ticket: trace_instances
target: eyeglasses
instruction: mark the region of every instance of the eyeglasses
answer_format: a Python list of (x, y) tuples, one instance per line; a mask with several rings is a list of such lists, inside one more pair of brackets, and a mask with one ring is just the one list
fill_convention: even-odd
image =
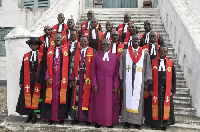
[(46, 30), (50, 31), (52, 29), (43, 29)]

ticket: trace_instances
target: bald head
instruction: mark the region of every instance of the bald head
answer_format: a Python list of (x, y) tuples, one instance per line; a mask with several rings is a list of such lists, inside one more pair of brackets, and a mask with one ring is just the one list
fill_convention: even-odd
[(58, 23), (60, 24), (64, 23), (65, 18), (63, 13), (59, 13), (58, 16), (57, 20), (58, 18)]
[(51, 35), (52, 31), (52, 29), (48, 24), (46, 27), (45, 25), (43, 32), (44, 30), (45, 36), (47, 36), (47, 37)]
[(91, 10), (89, 10), (87, 14), (88, 21), (90, 21), (94, 16), (94, 12)]
[(129, 13), (125, 13), (127, 14), (124, 14), (124, 23), (129, 23), (131, 18), (131, 15)]

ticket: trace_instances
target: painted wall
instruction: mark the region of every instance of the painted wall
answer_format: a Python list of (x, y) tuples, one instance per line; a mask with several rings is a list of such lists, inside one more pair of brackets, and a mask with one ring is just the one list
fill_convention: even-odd
[(193, 8), (198, 11), (199, 15), (200, 13), (200, 0), (188, 0), (188, 2), (190, 2), (192, 6), (192, 8)]
[(158, 6), (160, 9), (160, 13), (162, 21), (164, 24), (166, 31), (168, 32), (170, 41), (175, 49), (175, 53), (178, 55), (179, 61), (180, 66), (181, 65), (182, 69), (184, 72), (184, 76), (187, 80), (188, 86), (190, 89), (190, 93), (192, 97), (192, 105), (196, 108), (197, 112), (197, 116), (199, 116), (200, 118), (200, 101), (199, 97), (200, 89), (200, 81), (199, 77), (200, 69), (200, 36), (200, 15), (186, 0), (159, 0), (159, 2)]

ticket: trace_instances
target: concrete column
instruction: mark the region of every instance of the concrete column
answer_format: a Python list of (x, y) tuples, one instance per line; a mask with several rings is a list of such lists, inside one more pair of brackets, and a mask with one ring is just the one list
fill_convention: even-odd
[(16, 106), (17, 104), (20, 91), (19, 83), (20, 71), (22, 63), (23, 55), (28, 52), (30, 51), (30, 49), (28, 45), (27, 45), (25, 41), (27, 41), (30, 37), (31, 36), (30, 32), (20, 25), (18, 25), (12, 30), (10, 32), (5, 38), (6, 54), (6, 60), (7, 78), (7, 103), (8, 115), (19, 115), (14, 111), (16, 110)]

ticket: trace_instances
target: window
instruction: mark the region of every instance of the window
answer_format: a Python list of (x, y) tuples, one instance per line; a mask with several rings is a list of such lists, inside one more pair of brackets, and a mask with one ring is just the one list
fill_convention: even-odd
[(2, 0), (0, 0), (0, 7), (2, 7)]
[(30, 7), (28, 8), (41, 9), (45, 9), (49, 8), (50, 4), (49, 5), (50, 1), (51, 0), (21, 0), (21, 7), (23, 8)]
[(13, 29), (9, 28), (0, 28), (0, 57), (5, 57), (6, 55), (5, 42), (4, 37)]

